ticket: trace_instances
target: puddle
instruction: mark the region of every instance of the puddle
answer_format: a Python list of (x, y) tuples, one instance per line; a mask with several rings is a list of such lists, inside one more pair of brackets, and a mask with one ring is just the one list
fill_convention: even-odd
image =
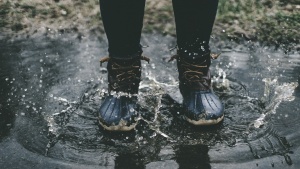
[(71, 168), (127, 168), (248, 168), (285, 167), (296, 168), (300, 166), (299, 155), (300, 135), (298, 128), (300, 123), (299, 106), (300, 94), (298, 83), (300, 68), (299, 54), (293, 53), (286, 55), (282, 51), (260, 46), (254, 43), (236, 44), (229, 45), (222, 41), (212, 40), (213, 51), (222, 52), (222, 56), (212, 63), (213, 85), (214, 90), (225, 106), (225, 118), (222, 124), (212, 127), (194, 127), (183, 120), (181, 104), (182, 100), (178, 87), (176, 62), (167, 63), (166, 59), (174, 53), (168, 51), (175, 43), (175, 39), (171, 37), (163, 37), (159, 35), (144, 35), (141, 41), (151, 47), (144, 48), (144, 53), (151, 58), (150, 64), (142, 62), (143, 72), (143, 80), (140, 85), (139, 102), (141, 106), (141, 117), (135, 131), (124, 133), (112, 133), (104, 130), (97, 124), (97, 112), (102, 101), (107, 92), (107, 72), (105, 67), (99, 68), (98, 59), (106, 54), (107, 41), (87, 38), (80, 41), (70, 35), (57, 35), (57, 37), (45, 37), (22, 40), (15, 42), (1, 41), (1, 89), (1, 120), (0, 165), (8, 168), (15, 167), (40, 168), (44, 167)]

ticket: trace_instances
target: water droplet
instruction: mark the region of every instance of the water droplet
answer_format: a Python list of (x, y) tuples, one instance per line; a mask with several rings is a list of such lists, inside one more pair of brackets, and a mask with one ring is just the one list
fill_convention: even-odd
[(143, 139), (142, 135), (141, 137), (138, 137), (139, 142), (140, 141), (143, 140)]
[(155, 64), (153, 62), (151, 65), (152, 69), (155, 69)]
[(204, 51), (205, 51), (205, 50), (204, 46), (201, 46), (201, 50)]

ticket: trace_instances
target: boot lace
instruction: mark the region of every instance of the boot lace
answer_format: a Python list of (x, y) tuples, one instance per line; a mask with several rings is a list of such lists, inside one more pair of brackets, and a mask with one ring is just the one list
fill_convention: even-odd
[[(204, 60), (203, 62), (195, 64), (190, 63), (182, 59), (179, 61), (181, 62), (180, 66), (182, 69), (183, 77), (189, 82), (204, 82), (208, 79), (205, 76), (204, 71), (205, 73), (208, 69), (208, 67), (207, 60)], [(174, 55), (170, 58), (169, 62), (170, 62), (176, 59), (177, 60), (178, 60), (180, 56), (178, 55)], [(217, 59), (220, 55), (221, 54), (210, 54), (211, 59)]]
[[(112, 74), (115, 74), (115, 78), (110, 86), (111, 86), (113, 90), (120, 91), (130, 91), (132, 85), (138, 85), (133, 82), (140, 81), (140, 77), (137, 77), (137, 71), (139, 71), (140, 67), (139, 65), (135, 65), (136, 60), (135, 62), (128, 66), (124, 66), (119, 64), (115, 62), (112, 62), (111, 70), (115, 73)], [(101, 59), (100, 60), (100, 65), (101, 67), (104, 62), (108, 62), (110, 59), (109, 57), (105, 57)], [(145, 56), (141, 56), (140, 59), (140, 60), (144, 60), (148, 62), (149, 64), (150, 60), (149, 58)]]

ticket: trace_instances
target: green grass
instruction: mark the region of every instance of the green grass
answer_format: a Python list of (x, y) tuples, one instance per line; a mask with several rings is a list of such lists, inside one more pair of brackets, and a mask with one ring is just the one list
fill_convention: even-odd
[(23, 25), (21, 23), (17, 23), (13, 25), (12, 24), (11, 29), (14, 31), (19, 31), (23, 29)]
[(20, 8), (24, 10), (23, 12), (28, 14), (30, 18), (31, 17), (34, 18), (37, 14), (37, 12), (36, 7), (30, 5), (24, 4), (26, 5), (21, 5)]
[[(225, 38), (242, 39), (246, 37), (246, 39), (257, 40), (264, 43), (277, 45), (294, 43), (299, 45), (300, 35), (299, 31), (300, 23), (300, 10), (295, 7), (299, 4), (299, 0), (219, 0), (219, 4), (217, 17), (214, 28), (214, 36), (219, 36)], [(25, 0), (2, 0), (0, 4), (0, 28), (10, 29), (16, 32), (25, 32), (31, 29), (30, 24), (39, 24), (39, 21), (46, 23), (55, 28), (58, 23), (63, 22), (82, 21), (77, 23), (84, 24), (83, 29), (87, 30), (91, 29), (95, 30), (98, 29), (103, 33), (104, 31), (100, 14), (96, 10), (99, 10), (99, 0), (75, 0), (70, 3), (62, 0), (50, 1), (40, 4), (34, 0), (29, 1)], [(146, 2), (143, 32), (151, 33), (155, 31), (175, 36), (175, 25), (171, 0), (158, 1), (160, 0), (150, 0)], [(84, 20), (77, 19), (79, 13), (83, 16)], [(61, 14), (61, 9), (67, 12), (65, 16)], [(91, 11), (96, 11), (92, 14)], [(68, 27), (63, 28), (68, 30)], [(226, 32), (221, 31), (226, 29)]]
[(6, 3), (0, 4), (0, 16), (4, 16), (8, 14), (10, 9), (10, 4), (8, 0)]
[(59, 5), (60, 9), (64, 10), (65, 12), (66, 10), (66, 15), (64, 16), (68, 16), (70, 13), (71, 12), (69, 8), (68, 8), (64, 5)]
[[(144, 20), (144, 24), (143, 31), (149, 33), (150, 33), (154, 31), (160, 32), (164, 34), (176, 35), (175, 34), (175, 26), (173, 13), (173, 9), (171, 5), (171, 3), (168, 3), (163, 6), (160, 6), (160, 8), (153, 8), (153, 6), (149, 5), (152, 3), (147, 3), (146, 6)], [(166, 27), (166, 25), (169, 25), (169, 27)]]
[(291, 43), (299, 43), (300, 35), (299, 31), (300, 23), (300, 10), (286, 10), (285, 5), (291, 5), (291, 3), (296, 4), (296, 1), (290, 0), (282, 0), (278, 1), (274, 0), (245, 0), (241, 1), (235, 0), (220, 0), (217, 18), (217, 23), (222, 26), (223, 25), (227, 25), (222, 29), (226, 29), (227, 34), (241, 37), (237, 33), (240, 28), (251, 36), (250, 38), (269, 44), (274, 44), (277, 46), (284, 45), (288, 45)]
[(10, 8), (10, 4), (7, 0), (7, 2), (0, 5), (0, 29), (1, 27), (5, 27), (9, 24), (8, 23), (6, 19), (8, 13), (9, 13)]
[(300, 25), (300, 13), (295, 13), (287, 15), (279, 12), (275, 16), (266, 18), (259, 23), (258, 25), (260, 36), (258, 36), (260, 41), (264, 41), (269, 42), (278, 46), (281, 44), (298, 43), (300, 42), (300, 35), (299, 31)]

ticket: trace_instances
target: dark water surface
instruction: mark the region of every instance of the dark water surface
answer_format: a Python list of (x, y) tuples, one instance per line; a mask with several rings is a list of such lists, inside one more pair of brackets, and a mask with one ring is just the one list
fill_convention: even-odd
[(168, 63), (167, 59), (176, 51), (169, 52), (169, 48), (175, 45), (175, 39), (171, 37), (164, 37), (160, 35), (143, 35), (142, 43), (150, 46), (144, 49), (144, 53), (151, 58), (150, 64), (143, 62), (143, 80), (140, 86), (139, 101), (142, 107), (142, 116), (135, 131), (127, 133), (111, 133), (103, 130), (97, 123), (97, 111), (104, 95), (107, 94), (107, 73), (105, 67), (100, 68), (98, 62), (101, 56), (106, 56), (107, 41), (90, 37), (83, 37), (79, 40), (75, 35), (55, 35), (15, 41), (7, 40), (0, 40), (0, 164), (2, 168), (150, 168), (238, 168), (300, 168), (300, 89), (298, 85), (300, 77), (300, 55), (296, 51), (285, 55), (283, 51), (261, 46), (255, 43), (247, 42), (242, 44), (220, 41), (213, 39), (211, 45), (214, 51), (222, 53), (221, 57), (212, 63), (213, 87), (216, 93), (221, 99), (225, 106), (225, 118), (223, 123), (217, 126), (207, 128), (191, 126), (183, 120), (181, 112), (181, 96), (178, 89), (176, 62)]

